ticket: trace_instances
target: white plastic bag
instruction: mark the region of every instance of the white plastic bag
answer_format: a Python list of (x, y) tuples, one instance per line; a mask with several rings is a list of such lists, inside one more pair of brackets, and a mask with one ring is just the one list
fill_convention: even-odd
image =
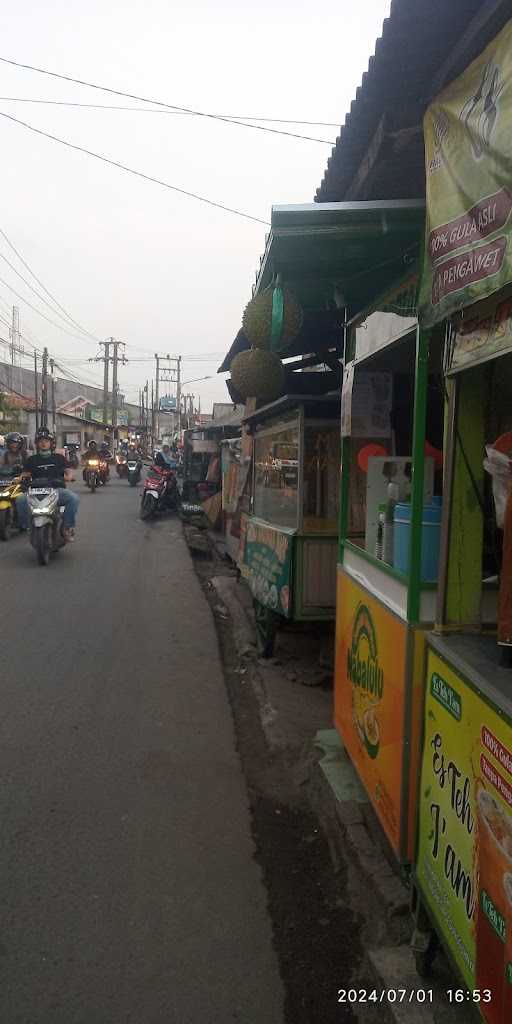
[(512, 483), (512, 462), (509, 457), (491, 446), (486, 446), (486, 451), (487, 457), (483, 462), (484, 468), (492, 477), (492, 482), (493, 494), (496, 511), (496, 516), (497, 526), (502, 530), (504, 523), (506, 506)]

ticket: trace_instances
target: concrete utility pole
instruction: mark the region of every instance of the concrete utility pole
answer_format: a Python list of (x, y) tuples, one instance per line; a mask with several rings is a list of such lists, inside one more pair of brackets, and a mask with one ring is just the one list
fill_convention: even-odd
[[(15, 386), (14, 371), (16, 363), (16, 352), (19, 351), (19, 308), (13, 305), (12, 310), (12, 318), (10, 332), (10, 357), (9, 380), (9, 387), (13, 390)], [(23, 390), (20, 383), (19, 388), (20, 392)]]
[(99, 343), (105, 348), (104, 363), (104, 374), (103, 397), (103, 420), (106, 425), (108, 422), (108, 396), (109, 374), (109, 365), (110, 343), (111, 342), (108, 341)]
[(38, 374), (37, 357), (37, 353), (38, 352), (34, 351), (34, 386), (35, 408), (35, 418), (36, 432), (39, 428), (39, 407), (38, 384)]
[(160, 369), (160, 359), (158, 353), (155, 353), (156, 367), (155, 392), (155, 405), (156, 409), (155, 416), (154, 432), (157, 440), (160, 438), (159, 419), (159, 391)]
[(45, 347), (43, 351), (42, 364), (41, 402), (41, 427), (48, 427), (48, 349)]
[(152, 379), (151, 384), (151, 431), (152, 447), (154, 446), (155, 430), (155, 410), (154, 387), (154, 383)]
[(181, 430), (181, 363), (182, 357), (178, 355), (177, 360), (177, 369), (176, 373), (177, 389), (177, 409), (178, 417), (177, 415), (178, 437), (180, 436)]
[(51, 388), (51, 395), (52, 417), (52, 430), (55, 435), (56, 429), (56, 412), (55, 389), (54, 362), (53, 358), (50, 358)]

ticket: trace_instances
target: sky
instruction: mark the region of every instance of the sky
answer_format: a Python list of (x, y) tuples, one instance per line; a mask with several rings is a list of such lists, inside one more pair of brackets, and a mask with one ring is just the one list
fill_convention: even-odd
[[(217, 367), (239, 329), (265, 243), (266, 225), (217, 209), (73, 151), (0, 117), (0, 228), (50, 292), (81, 326), (100, 340), (112, 336), (125, 342), (128, 362), (120, 368), (120, 387), (129, 400), (137, 400), (139, 387), (154, 375), (154, 352), (183, 356), (183, 382), (209, 376), (184, 388), (200, 397), (202, 411), (229, 397)], [(0, 57), (180, 106), (229, 115), (321, 121), (339, 126), (268, 125), (334, 142), (388, 14), (391, 0), (323, 0), (320, 11), (302, 0), (262, 0), (254, 6), (232, 0), (170, 0), (46, 0), (18, 0), (0, 13)], [(189, 115), (144, 111), (102, 110), (19, 102), (20, 98), (140, 106), (145, 105), (0, 63), (0, 112), (177, 186), (268, 222), (273, 204), (312, 202), (333, 147)], [(24, 348), (45, 346), (81, 380), (102, 383), (102, 366), (88, 361), (99, 353), (99, 344), (79, 331), (73, 338), (28, 307), (26, 299), (61, 326), (73, 327), (41, 302), (0, 257), (0, 359), (7, 354), (9, 307), (18, 304)], [(0, 252), (50, 301), (0, 235)]]

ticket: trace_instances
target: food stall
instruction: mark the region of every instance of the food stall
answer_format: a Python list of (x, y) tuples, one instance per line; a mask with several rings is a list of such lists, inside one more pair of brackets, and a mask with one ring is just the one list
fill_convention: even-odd
[[(420, 788), (413, 884), (416, 927), (413, 943), (418, 971), (428, 973), (440, 941), (460, 979), (457, 999), (488, 1024), (508, 1024), (512, 1019), (512, 579), (512, 420), (510, 397), (512, 382), (512, 321), (511, 194), (503, 179), (512, 110), (512, 26), (511, 22), (476, 61), (430, 106), (425, 119), (428, 209), (425, 264), (420, 297), (420, 319), (426, 327), (445, 321), (444, 386), (446, 417), (443, 512), (435, 629), (427, 638)], [(500, 95), (500, 116), (494, 120), (492, 133), (485, 130), (485, 110), (475, 124), (471, 119), (477, 87), (491, 72)]]
[(342, 443), (342, 472), (337, 603), (335, 692), (335, 724), (399, 863), (409, 863), (413, 855), (423, 689), (422, 666), (426, 632), (434, 622), (437, 567), (440, 537), (443, 403), (438, 381), (441, 367), (442, 339), (419, 330), (417, 315), (418, 272), (414, 268), (347, 322), (341, 421)]
[(284, 396), (245, 418), (244, 423), (253, 436), (251, 512), (245, 519), (242, 536), (241, 571), (248, 581), (253, 595), (260, 649), (267, 657), (271, 652), (280, 620), (311, 621), (333, 620), (335, 614), (337, 542), (340, 455), (339, 450), (339, 395), (320, 396)]

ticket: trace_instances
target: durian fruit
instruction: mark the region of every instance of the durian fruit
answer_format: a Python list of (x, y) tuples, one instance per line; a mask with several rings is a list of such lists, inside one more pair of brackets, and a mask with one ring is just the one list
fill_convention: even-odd
[(284, 365), (275, 354), (260, 348), (256, 348), (239, 353), (234, 359), (231, 365), (231, 377), (234, 387), (244, 400), (251, 396), (270, 401), (276, 398), (282, 393), (285, 377)]
[[(250, 300), (244, 311), (242, 324), (244, 333), (254, 348), (270, 348), (272, 327), (273, 286), (272, 286)], [(286, 347), (297, 335), (300, 331), (303, 323), (303, 309), (289, 289), (283, 288), (283, 301), (284, 311), (281, 335), (276, 344), (278, 348)]]

